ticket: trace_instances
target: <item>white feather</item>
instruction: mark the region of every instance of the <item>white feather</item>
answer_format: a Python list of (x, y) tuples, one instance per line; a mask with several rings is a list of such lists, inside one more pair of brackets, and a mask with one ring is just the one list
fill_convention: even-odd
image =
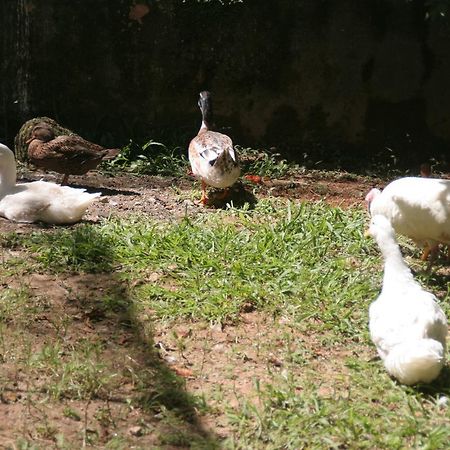
[(52, 183), (41, 181), (26, 183), (16, 184), (16, 167), (13, 152), (6, 146), (0, 143), (0, 215), (12, 221), (30, 223), (38, 221), (55, 224), (67, 224), (74, 223), (80, 220), (90, 204), (102, 194), (99, 193), (88, 194), (84, 189), (77, 189)]
[(391, 182), (381, 193), (377, 190), (372, 190), (367, 196), (371, 215), (381, 214), (389, 219), (396, 232), (409, 237), (419, 244), (433, 246), (438, 243), (450, 243), (450, 180), (412, 177), (406, 177)]
[(402, 258), (393, 229), (386, 217), (376, 214), (372, 219), (369, 232), (377, 241), (384, 258), (384, 273), (382, 290), (378, 298), (371, 305), (369, 309), (369, 327), (371, 338), (375, 345), (388, 373), (404, 384), (410, 385), (422, 382), (430, 382), (438, 376), (444, 364), (444, 359), (447, 331), (447, 321), (444, 313), (433, 294), (424, 290), (414, 277)]
[[(236, 163), (236, 156), (230, 140), (230, 146), (225, 148), (213, 147), (205, 148), (193, 139), (190, 146), (189, 158), (192, 170), (195, 176), (201, 179), (210, 186), (217, 188), (225, 188), (230, 186), (236, 182), (240, 174), (240, 167)], [(200, 154), (200, 158), (195, 156)]]

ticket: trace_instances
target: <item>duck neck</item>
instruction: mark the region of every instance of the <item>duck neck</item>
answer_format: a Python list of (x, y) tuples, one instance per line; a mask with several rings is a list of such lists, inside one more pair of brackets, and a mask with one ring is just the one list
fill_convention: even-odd
[(202, 120), (202, 123), (199, 131), (198, 134), (200, 134), (210, 130), (210, 127), (207, 121), (206, 123), (205, 120)]
[(200, 107), (202, 115), (202, 123), (200, 129), (201, 132), (211, 130), (213, 127), (213, 113), (212, 104), (210, 98), (207, 98), (200, 102)]
[(378, 243), (384, 259), (384, 266), (383, 289), (400, 284), (401, 285), (408, 281), (414, 280), (413, 276), (409, 268), (404, 261), (398, 244), (393, 234), (388, 236), (384, 236)]
[(0, 195), (3, 196), (9, 192), (16, 184), (16, 166), (13, 153), (10, 149), (5, 146), (0, 145)]

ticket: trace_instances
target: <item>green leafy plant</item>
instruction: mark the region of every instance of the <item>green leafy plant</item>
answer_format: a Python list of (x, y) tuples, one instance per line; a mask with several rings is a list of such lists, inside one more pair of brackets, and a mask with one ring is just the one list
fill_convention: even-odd
[(181, 176), (186, 174), (188, 163), (186, 156), (184, 154), (185, 151), (178, 147), (171, 150), (167, 148), (164, 144), (150, 140), (142, 146), (132, 141), (124, 147), (119, 155), (112, 160), (103, 162), (102, 166), (105, 171), (116, 172), (121, 171), (132, 172), (138, 174), (143, 174), (169, 176)]
[(274, 153), (263, 150), (259, 150), (250, 148), (243, 148), (237, 147), (242, 163), (242, 172), (254, 175), (265, 176), (272, 178), (281, 178), (292, 173), (296, 170), (298, 170), (298, 166), (296, 164), (288, 163), (286, 159), (280, 158), (280, 153)]

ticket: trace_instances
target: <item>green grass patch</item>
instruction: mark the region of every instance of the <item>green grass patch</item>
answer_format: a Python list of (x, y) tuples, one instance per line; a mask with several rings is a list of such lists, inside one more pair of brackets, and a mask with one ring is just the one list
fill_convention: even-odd
[(281, 178), (294, 173), (298, 173), (299, 169), (298, 164), (288, 162), (286, 159), (282, 158), (281, 154), (260, 149), (245, 148), (237, 146), (236, 149), (240, 158), (242, 173), (246, 173), (254, 175), (265, 176), (271, 178)]
[[(272, 382), (264, 384), (254, 380), (259, 403), (241, 398), (237, 407), (216, 403), (215, 408), (227, 411), (231, 432), (223, 448), (243, 449), (318, 448), (408, 448), (445, 449), (450, 437), (450, 411), (437, 402), (442, 395), (450, 395), (448, 370), (432, 387), (404, 388), (387, 377), (380, 360), (370, 360), (376, 354), (369, 341), (367, 327), (367, 307), (379, 292), (382, 273), (379, 253), (372, 240), (363, 237), (367, 213), (360, 209), (340, 209), (320, 202), (295, 204), (281, 200), (260, 200), (253, 210), (232, 208), (162, 224), (141, 216), (128, 219), (108, 219), (97, 225), (90, 224), (2, 236), (3, 251), (14, 250), (15, 258), (2, 261), (4, 271), (13, 270), (21, 257), (20, 269), (28, 266), (49, 273), (90, 272), (110, 273), (117, 283), (123, 282), (128, 288), (127, 293), (108, 291), (93, 303), (96, 309), (127, 314), (167, 320), (186, 319), (225, 323), (238, 322), (243, 311), (256, 310), (273, 317), (285, 319), (290, 331), (258, 343), (262, 353), (276, 350), (281, 362), (279, 368), (271, 368)], [(81, 340), (75, 346), (66, 342), (65, 323), (59, 324), (58, 338), (34, 349), (30, 335), (28, 345), (17, 345), (17, 355), (10, 352), (11, 340), (5, 340), (9, 328), (27, 328), (48, 306), (44, 301), (32, 303), (26, 287), (21, 289), (4, 289), (0, 309), (0, 350), (4, 361), (20, 360), (26, 374), (41, 377), (36, 387), (53, 401), (90, 399), (106, 396), (126, 380), (140, 387), (142, 395), (132, 403), (169, 420), (173, 412), (194, 405), (193, 399), (183, 397), (182, 384), (169, 367), (155, 362), (138, 373), (130, 365), (126, 374), (104, 362), (102, 356), (108, 347), (103, 341)], [(448, 314), (448, 284), (445, 279), (431, 277), (422, 281), (447, 295), (441, 303)], [(160, 442), (169, 445), (188, 445), (191, 439), (188, 432), (165, 435)], [(64, 416), (77, 421), (78, 413), (65, 409)], [(145, 327), (144, 319), (134, 325)], [(14, 339), (21, 337), (16, 329)]]
[[(54, 272), (68, 271), (103, 272), (112, 270), (116, 265), (114, 254), (114, 245), (110, 238), (93, 225), (83, 224), (74, 228), (58, 228), (55, 232), (43, 231), (35, 231), (27, 235), (12, 233), (7, 234), (2, 237), (2, 244), (3, 248), (18, 249), (24, 248), (32, 253), (32, 260), (40, 264), (39, 268)], [(3, 264), (7, 267), (20, 265), (21, 261), (16, 258)]]
[[(102, 162), (101, 168), (104, 172), (113, 174), (123, 172), (153, 175), (182, 177), (186, 175), (190, 168), (188, 157), (188, 149), (179, 147), (171, 148), (162, 143), (151, 140), (140, 146), (137, 142), (131, 141), (124, 147), (116, 158)], [(236, 150), (240, 158), (242, 173), (246, 173), (274, 178), (280, 178), (298, 172), (299, 166), (294, 163), (290, 163), (279, 154), (262, 149), (245, 148), (236, 146)]]
[(357, 306), (366, 302), (368, 293), (372, 296), (370, 279), (367, 275), (368, 266), (373, 262), (369, 243), (362, 234), (365, 217), (362, 211), (333, 208), (325, 204), (287, 204), (281, 208), (276, 208), (269, 202), (261, 202), (254, 211), (231, 210), (193, 219), (187, 217), (179, 222), (163, 225), (146, 221), (139, 218), (126, 222), (115, 220), (106, 221), (99, 227), (87, 224), (71, 229), (59, 229), (51, 233), (36, 232), (28, 236), (24, 235), (18, 238), (44, 270), (55, 271), (105, 271), (120, 268), (121, 276), (131, 281), (140, 281), (132, 293), (135, 302), (151, 309), (160, 317), (188, 317), (222, 322), (236, 319), (243, 309), (252, 308), (292, 315), (300, 321), (316, 319), (326, 328), (331, 328), (340, 333), (353, 334), (359, 329), (363, 316)]
[(45, 388), (50, 396), (57, 401), (63, 398), (77, 399), (92, 398), (101, 396), (112, 389), (115, 375), (106, 367), (101, 358), (102, 350), (101, 346), (85, 340), (78, 343), (75, 347), (65, 348), (59, 343), (46, 344), (39, 352), (32, 355), (29, 366), (46, 378)]
[(379, 361), (371, 362), (359, 357), (348, 362), (352, 369), (347, 375), (338, 376), (344, 371), (338, 367), (333, 377), (306, 369), (301, 372), (289, 372), (277, 378), (274, 383), (258, 388), (260, 407), (243, 400), (237, 409), (229, 409), (229, 418), (238, 431), (234, 437), (229, 439), (227, 447), (235, 449), (252, 449), (309, 448), (402, 449), (406, 448), (447, 449), (450, 433), (450, 415), (447, 409), (439, 406), (438, 400), (442, 394), (448, 395), (450, 391), (448, 385), (436, 389), (429, 395), (413, 388), (406, 388), (389, 379)]
[(150, 140), (146, 144), (140, 145), (133, 141), (131, 141), (125, 146), (117, 157), (111, 160), (102, 162), (102, 169), (106, 172), (114, 173), (123, 172), (127, 172), (139, 174), (143, 174), (167, 176), (181, 176), (185, 175), (188, 169), (189, 163), (187, 159), (187, 150), (176, 147), (171, 149), (161, 143)]

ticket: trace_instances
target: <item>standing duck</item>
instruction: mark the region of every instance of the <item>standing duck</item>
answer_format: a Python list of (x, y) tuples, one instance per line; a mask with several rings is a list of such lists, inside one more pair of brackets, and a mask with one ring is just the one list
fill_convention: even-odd
[(207, 185), (217, 188), (225, 189), (224, 196), (228, 193), (228, 188), (234, 184), (240, 175), (240, 170), (238, 158), (233, 145), (231, 138), (224, 134), (217, 132), (211, 130), (213, 123), (213, 115), (211, 95), (208, 91), (202, 91), (200, 95), (198, 103), (202, 114), (202, 123), (199, 131), (196, 137), (191, 140), (189, 147), (189, 159), (193, 174), (201, 180), (202, 186), (202, 193), (201, 202), (206, 206), (208, 199), (206, 192)]
[[(433, 177), (433, 174), (431, 164), (427, 162), (420, 164), (420, 176), (424, 178), (428, 178)], [(429, 253), (431, 254), (430, 259), (430, 268), (433, 261), (439, 253), (439, 243), (434, 248), (430, 248), (425, 251), (422, 256), (422, 259), (427, 258)], [(450, 248), (449, 244), (443, 244), (443, 247), (447, 247), (447, 260), (450, 261)]]
[(119, 149), (106, 149), (96, 144), (90, 142), (77, 135), (61, 135), (56, 137), (50, 125), (44, 122), (40, 122), (33, 127), (30, 138), (28, 140), (28, 159), (36, 166), (64, 174), (61, 184), (67, 184), (69, 175), (82, 175), (92, 169), (96, 168), (103, 159), (110, 159), (115, 157), (120, 151)]
[(447, 332), (447, 320), (444, 313), (433, 294), (423, 289), (419, 283), (415, 281), (413, 275), (403, 259), (395, 237), (395, 233), (388, 219), (380, 214), (372, 217), (368, 232), (376, 241), (382, 253), (384, 261), (384, 273), (382, 289), (380, 295), (371, 305), (369, 311), (369, 328), (371, 338), (375, 345), (388, 373), (404, 384), (411, 385), (421, 382), (428, 383), (435, 379), (439, 374), (444, 364)]
[(421, 260), (426, 260), (431, 252), (430, 267), (437, 252), (439, 243), (450, 244), (450, 180), (418, 177), (404, 177), (396, 180), (388, 184), (382, 192), (377, 189), (373, 189), (367, 194), (366, 198), (371, 216), (381, 214), (389, 220), (397, 233), (407, 236), (425, 249)]
[(80, 220), (91, 203), (99, 197), (101, 193), (88, 193), (83, 189), (77, 189), (48, 182), (40, 181), (16, 184), (16, 165), (13, 152), (6, 146), (0, 143), (0, 216), (4, 217), (11, 221), (28, 223), (37, 222), (43, 222), (53, 224), (71, 224)]

